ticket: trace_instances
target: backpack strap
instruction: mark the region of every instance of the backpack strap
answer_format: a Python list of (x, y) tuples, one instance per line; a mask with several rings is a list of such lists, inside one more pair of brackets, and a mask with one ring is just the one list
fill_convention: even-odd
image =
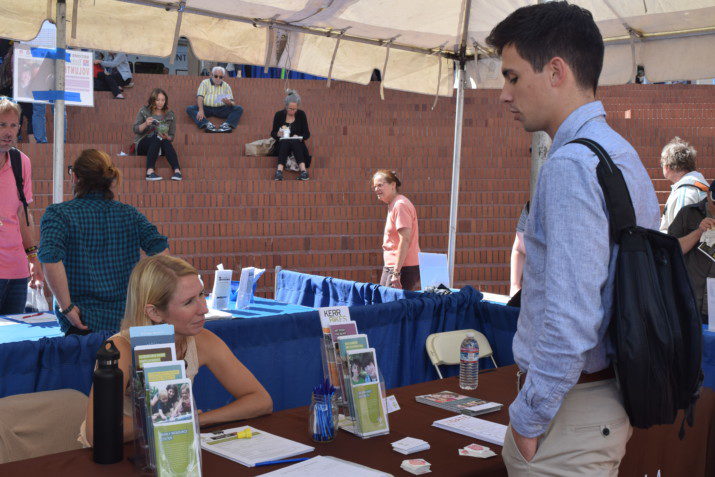
[(692, 184), (682, 184), (677, 187), (677, 189), (684, 187), (694, 187), (707, 194), (709, 191), (709, 187), (708, 185), (698, 181), (696, 181)]
[(635, 213), (627, 186), (620, 170), (600, 144), (592, 140), (584, 138), (580, 138), (569, 142), (583, 145), (589, 148), (599, 159), (599, 163), (596, 169), (598, 181), (602, 188), (609, 216), (610, 233), (612, 238), (617, 244), (620, 240), (620, 235), (623, 230), (636, 226)]
[(9, 151), (10, 160), (16, 185), (18, 191), (19, 199), (23, 206), (27, 226), (29, 226), (28, 206), (24, 192), (24, 182), (22, 174), (22, 162), (20, 152), (15, 148), (11, 148)]

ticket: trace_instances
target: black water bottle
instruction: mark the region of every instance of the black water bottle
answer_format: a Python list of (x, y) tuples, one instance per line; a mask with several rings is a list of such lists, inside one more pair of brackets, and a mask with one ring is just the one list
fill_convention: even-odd
[(123, 382), (123, 373), (118, 367), (120, 353), (111, 340), (106, 340), (97, 353), (97, 367), (94, 372), (93, 379), (93, 457), (94, 461), (100, 464), (111, 464), (121, 461), (123, 457), (123, 404), (124, 394), (122, 386)]

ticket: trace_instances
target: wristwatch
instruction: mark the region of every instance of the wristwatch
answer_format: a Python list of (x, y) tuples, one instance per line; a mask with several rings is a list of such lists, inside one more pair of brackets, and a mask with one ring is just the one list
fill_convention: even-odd
[(72, 303), (71, 302), (65, 310), (61, 309), (59, 310), (61, 314), (65, 315), (70, 312), (75, 308), (75, 305)]

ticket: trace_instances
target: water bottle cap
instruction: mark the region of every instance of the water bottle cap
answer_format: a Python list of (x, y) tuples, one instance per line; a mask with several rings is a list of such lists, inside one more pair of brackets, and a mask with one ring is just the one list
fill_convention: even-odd
[(104, 362), (118, 361), (120, 357), (120, 352), (116, 347), (112, 340), (105, 340), (97, 353), (97, 360), (100, 364)]

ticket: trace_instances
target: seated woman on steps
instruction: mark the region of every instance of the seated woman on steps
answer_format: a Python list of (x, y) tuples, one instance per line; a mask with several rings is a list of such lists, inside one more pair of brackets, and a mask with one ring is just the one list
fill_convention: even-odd
[(176, 127), (176, 119), (174, 113), (168, 107), (168, 96), (165, 91), (156, 87), (151, 93), (146, 105), (141, 108), (137, 115), (133, 128), (135, 135), (135, 146), (137, 155), (147, 155), (146, 176), (146, 181), (159, 181), (164, 179), (155, 172), (156, 161), (159, 155), (164, 155), (167, 159), (174, 172), (170, 179), (181, 182), (182, 177), (177, 154), (173, 146)]
[[(186, 361), (186, 376), (193, 381), (200, 367), (205, 365), (236, 400), (222, 407), (198, 414), (201, 427), (214, 424), (251, 418), (272, 412), (273, 404), (270, 395), (252, 374), (236, 357), (224, 342), (212, 332), (204, 328), (204, 315), (208, 311), (202, 283), (195, 268), (182, 259), (166, 255), (158, 255), (142, 259), (133, 270), (128, 286), (126, 310), (120, 332), (110, 338), (120, 352), (119, 367), (123, 371), (124, 407), (124, 440), (131, 441), (135, 436), (132, 415), (130, 384), (132, 358), (129, 337), (129, 327), (166, 323), (174, 326), (177, 359)], [(79, 441), (89, 447), (93, 441), (93, 389), (89, 396), (86, 418), (80, 429)], [(181, 396), (174, 405), (181, 403)]]
[(292, 153), (300, 169), (298, 180), (307, 181), (309, 177), (306, 168), (310, 166), (311, 159), (305, 141), (310, 137), (310, 133), (305, 112), (299, 109), (301, 99), (297, 92), (289, 89), (285, 100), (285, 109), (275, 112), (271, 135), (277, 141), (271, 155), (278, 155), (278, 166), (273, 180), (278, 181), (283, 181), (283, 172), (290, 154)]

